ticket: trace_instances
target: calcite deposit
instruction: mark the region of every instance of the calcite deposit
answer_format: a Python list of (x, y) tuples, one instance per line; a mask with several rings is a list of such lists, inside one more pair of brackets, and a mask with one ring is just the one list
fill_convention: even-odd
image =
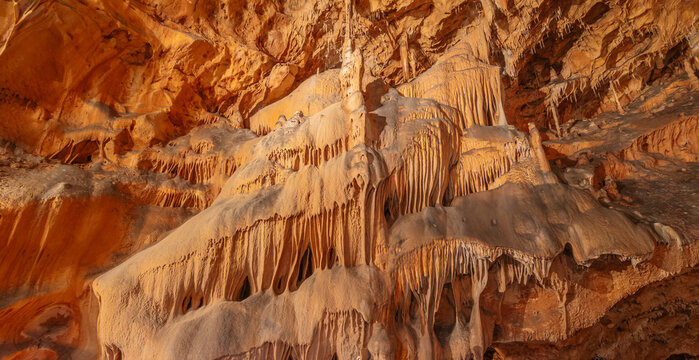
[(174, 0), (0, 0), (0, 359), (301, 359), (691, 359), (699, 356), (699, 1), (693, 0)]

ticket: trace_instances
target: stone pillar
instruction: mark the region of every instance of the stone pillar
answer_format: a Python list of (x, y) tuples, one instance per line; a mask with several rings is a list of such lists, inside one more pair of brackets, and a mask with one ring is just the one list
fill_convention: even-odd
[(341, 105), (344, 112), (347, 125), (348, 134), (347, 149), (351, 149), (356, 145), (366, 143), (366, 126), (367, 112), (362, 92), (362, 81), (364, 69), (363, 57), (360, 49), (353, 46), (352, 27), (351, 23), (352, 17), (352, 0), (347, 0), (346, 13), (346, 20), (347, 22), (343, 47), (343, 62), (341, 70), (342, 101)]
[(539, 165), (541, 170), (545, 172), (551, 172), (550, 166), (547, 159), (545, 155), (540, 134), (534, 123), (530, 122), (528, 125), (529, 129), (531, 142), (532, 146), (532, 150), (535, 152), (535, 156)]

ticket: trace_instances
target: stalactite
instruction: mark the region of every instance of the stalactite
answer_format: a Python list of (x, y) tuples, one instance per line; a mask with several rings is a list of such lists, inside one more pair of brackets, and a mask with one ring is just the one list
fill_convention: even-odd
[(221, 192), (225, 194), (244, 194), (252, 192), (281, 183), (286, 179), (290, 171), (289, 168), (285, 169), (283, 163), (272, 162), (268, 160), (264, 161), (256, 160), (236, 172), (227, 182)]
[[(97, 151), (101, 157), (104, 157), (104, 144), (110, 141), (118, 135), (119, 131), (110, 129), (100, 126), (87, 126), (83, 128), (65, 130), (61, 137), (55, 136), (50, 132), (45, 133), (40, 141), (39, 147), (41, 151), (51, 151), (46, 157), (56, 159), (68, 164), (92, 162), (91, 156)], [(45, 149), (50, 147), (51, 150)]]
[(200, 209), (204, 209), (210, 205), (212, 200), (205, 189), (200, 187), (198, 188), (178, 187), (171, 184), (162, 183), (158, 184), (118, 182), (116, 185), (119, 190), (132, 197), (137, 203), (144, 204), (150, 204), (163, 207), (192, 207)]
[(179, 177), (188, 181), (193, 184), (197, 184), (206, 182), (210, 179), (218, 174), (224, 174), (229, 176), (236, 168), (236, 164), (234, 159), (222, 159), (220, 154), (216, 153), (207, 155), (202, 155), (188, 151), (172, 154), (164, 152), (146, 151), (141, 154), (139, 163), (139, 167), (155, 172), (167, 174)]
[[(204, 306), (218, 299), (235, 300), (246, 280), (252, 294), (270, 289), (276, 293), (296, 290), (299, 269), (305, 251), (310, 248), (312, 271), (328, 268), (335, 263), (346, 267), (372, 263), (374, 237), (378, 230), (374, 221), (382, 216), (384, 195), (371, 188), (368, 183), (354, 179), (347, 187), (349, 198), (346, 202), (327, 209), (321, 209), (317, 215), (303, 214), (287, 217), (276, 216), (258, 220), (247, 226), (239, 228), (228, 236), (208, 238), (204, 247), (194, 249), (185, 256), (173, 259), (151, 268), (140, 275), (137, 284), (144, 296), (154, 303), (153, 316), (172, 318), (182, 315), (182, 302), (194, 293), (201, 295)], [(161, 282), (164, 277), (175, 279), (174, 286), (163, 287)]]
[[(475, 242), (455, 240), (439, 240), (413, 250), (397, 259), (396, 271), (397, 289), (397, 294), (407, 294), (411, 291), (418, 292), (422, 289), (432, 288), (431, 284), (451, 282), (455, 279), (457, 275), (470, 274), (474, 267), (479, 268), (485, 265), (478, 263), (482, 260), (491, 263), (496, 261), (501, 262), (500, 267), (505, 286), (511, 283), (525, 283), (532, 275), (540, 282), (547, 277), (551, 262), (547, 259), (536, 258), (513, 249), (499, 248), (494, 248)], [(500, 260), (503, 257), (510, 260)]]
[[(404, 111), (398, 111), (398, 122), (402, 125), (414, 120), (435, 119), (441, 119), (446, 120), (457, 126), (463, 122), (461, 114), (459, 110), (446, 105), (440, 104), (433, 100), (412, 98), (404, 98), (400, 97), (400, 104), (396, 104), (399, 109)], [(460, 134), (461, 130), (457, 128), (455, 131)], [(404, 108), (410, 110), (405, 112)], [(383, 112), (379, 112), (381, 115)]]
[[(450, 173), (450, 185), (454, 197), (462, 196), (491, 189), (497, 186), (496, 180), (508, 173), (514, 164), (531, 156), (531, 147), (528, 141), (521, 136), (504, 129), (474, 126), (464, 133), (461, 139), (461, 155), (459, 161)], [(484, 141), (479, 138), (486, 135), (490, 141)]]
[(486, 345), (481, 318), (480, 297), (488, 282), (488, 268), (489, 262), (482, 259), (476, 262), (471, 264), (472, 296), (473, 305), (469, 325), (469, 337), (470, 349), (475, 359), (481, 360), (485, 351)]
[(165, 174), (172, 178), (181, 178), (194, 185), (204, 184), (211, 187), (213, 194), (217, 193), (225, 180), (230, 176), (240, 167), (245, 164), (245, 158), (238, 153), (238, 149), (254, 143), (257, 138), (247, 130), (233, 128), (224, 123), (217, 123), (213, 125), (204, 125), (183, 136), (172, 140), (163, 146), (152, 147), (135, 154), (135, 158), (129, 158), (129, 166), (133, 166), (143, 170)]
[(560, 125), (560, 121), (558, 111), (558, 107), (561, 102), (571, 97), (575, 98), (576, 94), (584, 89), (589, 83), (589, 78), (582, 76), (575, 76), (568, 79), (561, 79), (555, 69), (551, 68), (550, 71), (550, 83), (541, 89), (547, 94), (544, 102), (547, 108), (547, 111), (553, 116), (556, 132), (558, 137), (562, 136)]
[(195, 207), (201, 209), (206, 208), (210, 203), (202, 193), (197, 191), (187, 191), (147, 187), (138, 196), (147, 203), (149, 203), (164, 207)]
[[(458, 109), (463, 117), (462, 122), (458, 124), (462, 130), (468, 128), (473, 124), (482, 125), (501, 125), (504, 118), (502, 111), (502, 95), (500, 73), (500, 67), (474, 63), (472, 67), (456, 70), (446, 66), (443, 70), (438, 68), (427, 72), (429, 77), (403, 85), (397, 88), (404, 96), (413, 97), (430, 98)], [(444, 71), (437, 73), (437, 69)], [(441, 86), (434, 86), (437, 82)], [(434, 70), (434, 74), (429, 72)]]
[(530, 150), (528, 146), (524, 146), (519, 143), (507, 143), (499, 149), (494, 147), (470, 150), (462, 154), (460, 160), (451, 173), (451, 182), (455, 197), (462, 196), (491, 189), (497, 179), (510, 171), (512, 165), (524, 158), (530, 157)]
[(267, 159), (278, 163), (286, 168), (297, 170), (302, 166), (312, 165), (318, 166), (325, 162), (342, 154), (345, 147), (343, 139), (337, 139), (333, 144), (324, 145), (321, 149), (312, 145), (300, 147), (294, 147), (279, 149), (272, 149), (267, 155)]
[(440, 204), (449, 184), (449, 170), (455, 159), (455, 152), (458, 148), (458, 131), (449, 123), (437, 120), (423, 120), (421, 124), (428, 124), (415, 133), (405, 148), (401, 149), (403, 160), (389, 180), (388, 195), (398, 201), (398, 215), (418, 212), (425, 207)]
[(306, 359), (302, 355), (305, 351), (306, 346), (295, 344), (289, 344), (282, 341), (277, 341), (272, 343), (266, 343), (258, 348), (252, 349), (245, 353), (226, 356), (218, 358), (222, 360), (255, 360), (259, 359), (262, 360), (267, 359), (278, 360), (301, 359)]
[[(438, 240), (416, 249), (411, 250), (408, 254), (398, 257), (395, 271), (396, 283), (396, 294), (403, 308), (407, 308), (411, 297), (416, 298), (420, 307), (422, 333), (420, 347), (429, 347), (434, 321), (434, 314), (440, 301), (440, 294), (445, 283), (455, 283), (455, 299), (458, 304), (462, 296), (472, 296), (471, 314), (468, 326), (470, 353), (477, 358), (482, 356), (487, 345), (481, 319), (480, 295), (488, 282), (489, 265), (496, 263), (494, 269), (499, 275), (502, 289), (514, 282), (525, 284), (532, 275), (541, 284), (548, 276), (551, 260), (530, 257), (529, 255), (509, 249), (491, 247), (475, 242), (456, 240)], [(460, 295), (459, 279), (464, 275), (469, 275), (471, 283), (471, 294)], [(430, 356), (431, 350), (420, 349), (422, 356)], [(403, 317), (407, 319), (408, 314), (404, 313)], [(458, 308), (459, 313), (465, 310)]]
[[(340, 359), (355, 359), (361, 356), (361, 352), (367, 341), (369, 326), (357, 311), (345, 311), (333, 313), (324, 313), (313, 333), (313, 337), (310, 343), (304, 344), (298, 344), (279, 341), (272, 343), (267, 343), (244, 353), (221, 357), (220, 360), (267, 359), (282, 360), (295, 359), (299, 360), (330, 359), (335, 355)], [(352, 346), (349, 344), (357, 344)]]
[(616, 89), (614, 85), (614, 82), (610, 82), (610, 88), (612, 91), (612, 92), (617, 109), (619, 113), (619, 114), (624, 115), (625, 112), (624, 111), (619, 100), (619, 98), (617, 94)]

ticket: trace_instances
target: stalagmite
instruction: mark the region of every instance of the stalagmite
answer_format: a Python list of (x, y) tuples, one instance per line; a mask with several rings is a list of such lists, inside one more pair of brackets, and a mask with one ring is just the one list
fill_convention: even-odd
[(538, 130), (533, 123), (529, 123), (528, 125), (532, 147), (535, 152), (537, 161), (542, 171), (547, 172), (551, 172), (550, 166), (547, 159), (543, 149), (541, 137)]
[(412, 79), (412, 72), (414, 72), (414, 67), (412, 59), (409, 59), (409, 47), (407, 33), (403, 32), (400, 39), (400, 51), (401, 63), (403, 71), (404, 81), (406, 82)]

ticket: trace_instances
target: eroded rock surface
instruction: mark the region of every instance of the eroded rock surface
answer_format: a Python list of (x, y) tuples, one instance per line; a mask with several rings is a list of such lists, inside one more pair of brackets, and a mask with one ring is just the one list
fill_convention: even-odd
[(231, 1), (21, 1), (0, 2), (0, 357), (4, 359), (527, 359), (531, 358), (660, 359), (698, 357), (699, 167), (699, 3), (690, 1), (403, 0)]

